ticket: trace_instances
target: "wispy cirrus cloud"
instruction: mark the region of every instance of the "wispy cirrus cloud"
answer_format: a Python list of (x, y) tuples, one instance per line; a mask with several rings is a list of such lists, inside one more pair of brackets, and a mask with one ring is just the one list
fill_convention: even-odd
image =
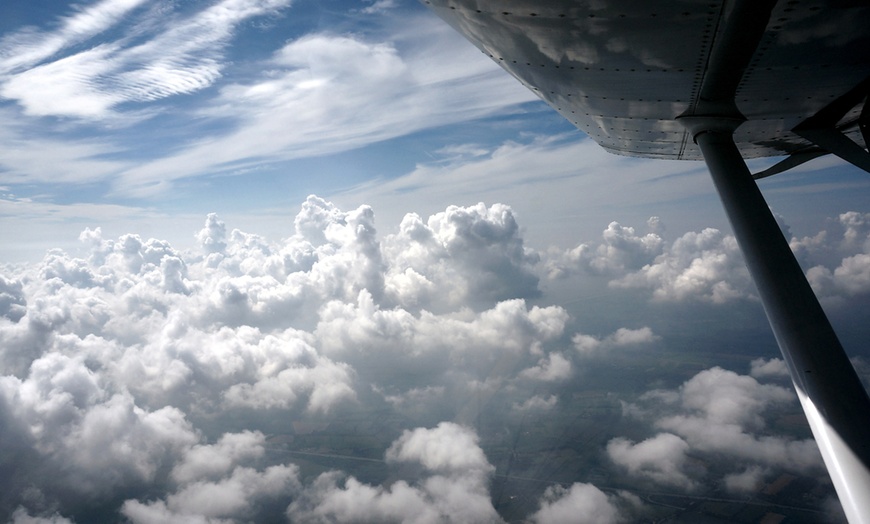
[[(14, 157), (0, 152), (0, 165), (27, 179), (58, 179), (59, 165), (33, 171), (22, 167), (37, 149), (26, 144), (31, 128), (52, 132), (60, 138), (82, 141), (81, 130), (124, 129), (122, 133), (103, 134), (91, 155), (66, 159), (63, 170), (70, 182), (96, 179), (112, 181), (116, 196), (141, 197), (162, 194), (178, 179), (235, 173), (248, 168), (345, 151), (424, 130), (518, 110), (518, 105), (536, 98), (436, 20), (414, 13), (381, 18), (382, 28), (369, 33), (312, 32), (289, 41), (264, 32), (265, 49), (274, 45), (271, 59), (232, 61), (233, 73), (229, 75), (229, 55), (236, 52), (234, 38), (243, 23), (255, 17), (281, 14), (291, 0), (224, 0), (194, 13), (162, 12), (136, 4), (103, 3), (61, 21), (59, 29), (21, 31), (5, 38), (0, 49), (8, 61), (0, 71), (0, 97), (19, 106), (6, 105), (16, 118), (6, 132), (25, 145)], [(172, 115), (160, 101), (210, 88), (217, 89), (189, 104), (173, 105)], [(91, 160), (110, 153), (118, 162), (92, 170)], [(158, 113), (169, 125), (158, 130), (149, 120)], [(237, 76), (238, 68), (259, 72), (244, 78)], [(177, 127), (186, 130), (155, 144)], [(414, 32), (399, 28), (412, 24)]]
[[(230, 129), (220, 133), (211, 132), (186, 144), (177, 152), (125, 171), (115, 186), (122, 194), (145, 195), (164, 190), (170, 181), (206, 173), (225, 173), (263, 163), (317, 156), (348, 150), (423, 130), (502, 113), (534, 99), (532, 95), (506, 77), (484, 58), (428, 19), (415, 20), (424, 36), (416, 35), (413, 42), (377, 41), (353, 35), (311, 34), (288, 43), (275, 53), (261, 76), (244, 83), (239, 82), (222, 85), (218, 96), (197, 112), (196, 118), (206, 121), (230, 123)], [(456, 69), (445, 62), (433, 67), (428, 55), (444, 55), (452, 52), (461, 66)]]
[[(122, 17), (141, 5), (142, 1), (128, 0), (123, 2), (105, 1), (64, 19), (58, 30), (44, 33), (26, 32), (12, 35), (2, 41), (5, 61), (0, 63), (0, 71), (4, 70), (0, 95), (17, 102), (29, 116), (58, 116), (94, 120), (110, 117), (115, 107), (123, 102), (145, 102), (180, 94), (191, 93), (209, 86), (220, 76), (224, 65), (224, 50), (238, 24), (247, 19), (279, 10), (289, 5), (289, 0), (225, 0), (187, 17), (161, 16), (169, 21), (164, 29), (150, 34), (141, 42), (140, 29), (125, 27), (121, 37), (93, 44), (82, 51), (55, 58), (57, 53), (76, 44), (82, 44), (122, 22)], [(134, 18), (133, 26), (152, 26), (157, 13), (151, 11)]]
[(89, 7), (80, 9), (75, 14), (59, 18), (57, 22), (58, 27), (53, 31), (39, 31), (32, 28), (26, 28), (10, 34), (0, 39), (0, 74), (9, 74), (29, 68), (51, 57), (60, 51), (97, 35), (118, 23), (122, 17), (144, 4), (147, 0), (105, 0)]

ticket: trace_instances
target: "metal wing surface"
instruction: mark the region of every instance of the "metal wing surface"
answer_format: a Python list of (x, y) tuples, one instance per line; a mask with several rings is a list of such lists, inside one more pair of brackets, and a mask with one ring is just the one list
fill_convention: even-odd
[[(547, 103), (610, 152), (631, 156), (693, 160), (702, 158), (689, 133), (675, 118), (692, 112), (698, 103), (716, 40), (725, 30), (730, 4), (721, 0), (557, 0), (430, 0), (424, 2)], [(746, 120), (733, 135), (744, 158), (789, 155), (810, 157), (821, 155), (820, 140), (809, 141), (792, 130), (821, 112), (835, 115), (828, 125), (864, 149), (866, 139), (859, 126), (870, 70), (870, 3), (863, 1), (788, 0), (776, 2), (762, 23), (763, 33), (737, 83), (733, 101)]]

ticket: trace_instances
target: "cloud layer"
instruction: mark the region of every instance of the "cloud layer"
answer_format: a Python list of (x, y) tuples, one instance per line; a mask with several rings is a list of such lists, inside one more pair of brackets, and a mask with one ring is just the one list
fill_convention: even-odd
[[(328, 472), (303, 489), (296, 466), (264, 462), (265, 437), (261, 430), (204, 431), (216, 417), (235, 417), (253, 427), (278, 413), (287, 421), (328, 419), (335, 412), (391, 406), (407, 414), (434, 403), (443, 407), (416, 420), (438, 417), (459, 418), (460, 402), (470, 389), (490, 389), (505, 382), (547, 380), (518, 373), (545, 356), (543, 347), (563, 334), (567, 315), (561, 308), (529, 306), (525, 300), (537, 295), (536, 257), (525, 249), (510, 208), (503, 206), (452, 207), (424, 222), (410, 214), (397, 234), (378, 239), (370, 207), (344, 212), (318, 197), (310, 197), (296, 217), (294, 234), (279, 245), (228, 227), (212, 214), (196, 237), (201, 247), (192, 253), (180, 253), (163, 241), (128, 235), (106, 240), (99, 229), (82, 232), (83, 258), (51, 250), (40, 264), (2, 280), (2, 407), (4, 455), (21, 453), (10, 465), (15, 480), (6, 491), (4, 508), (47, 514), (57, 507), (73, 515), (86, 506), (115, 507), (134, 522), (193, 518), (252, 519), (278, 504), (300, 519), (324, 512), (341, 516), (340, 500), (372, 495), (372, 516), (389, 516), (400, 497), (409, 496), (436, 519), (498, 521), (486, 490), (492, 469), (471, 431), (452, 422), (410, 430), (385, 449), (386, 464), (417, 464), (431, 474), (381, 490)], [(117, 498), (153, 486), (166, 486), (167, 494), (158, 500)]]
[[(719, 308), (740, 297), (714, 301), (709, 283), (717, 279), (738, 290), (744, 274), (732, 264), (686, 293), (661, 296), (658, 290), (682, 281), (686, 269), (729, 254), (727, 238), (716, 232), (687, 234), (670, 244), (656, 232), (643, 235), (614, 223), (606, 228), (602, 243), (574, 251), (591, 253), (575, 259), (526, 247), (512, 209), (504, 205), (452, 206), (425, 219), (409, 213), (394, 234), (379, 236), (369, 206), (346, 211), (314, 195), (303, 203), (288, 237), (279, 243), (228, 227), (217, 215), (209, 215), (197, 234), (198, 248), (182, 253), (165, 241), (128, 234), (109, 239), (98, 228), (82, 231), (80, 256), (53, 249), (40, 262), (0, 276), (0, 422), (6, 478), (0, 508), (7, 519), (126, 518), (134, 522), (282, 520), (310, 522), (366, 520), (409, 522), (500, 522), (503, 484), (518, 457), (502, 451), (516, 446), (526, 424), (554, 424), (565, 432), (584, 430), (571, 424), (591, 371), (607, 373), (608, 362), (655, 362), (668, 339), (647, 325), (581, 332), (565, 308), (539, 304), (542, 280), (560, 263), (559, 282), (571, 274), (613, 283), (615, 294), (656, 266), (685, 268), (662, 272), (654, 287), (640, 286), (652, 304), (701, 301)], [(749, 376), (713, 366), (671, 386), (633, 394), (621, 384), (621, 422), (582, 452), (627, 486), (657, 485), (692, 492), (719, 482), (733, 492), (752, 490), (779, 470), (817, 477), (822, 469), (814, 443), (770, 428), (770, 419), (795, 408), (793, 392), (778, 382), (784, 375), (782, 361), (755, 359)], [(575, 476), (568, 483), (540, 486), (521, 517), (537, 522), (560, 522), (582, 511), (593, 522), (619, 522), (652, 511), (629, 492), (608, 492)]]

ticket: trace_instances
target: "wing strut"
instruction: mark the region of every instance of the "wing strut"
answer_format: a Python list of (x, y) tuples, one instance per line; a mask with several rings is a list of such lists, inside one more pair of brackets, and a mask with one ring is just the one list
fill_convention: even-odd
[(848, 112), (863, 102), (862, 110), (856, 122), (865, 144), (870, 146), (870, 78), (867, 78), (845, 94), (838, 98), (811, 117), (792, 129), (795, 134), (811, 142), (815, 147), (794, 153), (767, 169), (753, 175), (756, 180), (781, 173), (815, 158), (831, 153), (865, 171), (870, 172), (870, 153), (859, 144), (847, 137), (843, 130), (851, 128), (855, 125), (855, 121), (847, 122), (842, 126), (837, 125)]
[(802, 151), (797, 153), (793, 153), (781, 161), (766, 169), (757, 173), (753, 174), (753, 178), (757, 180), (781, 173), (805, 163), (816, 158), (829, 154), (829, 152), (821, 149), (815, 149), (807, 151)]
[(848, 111), (863, 101), (864, 105), (858, 123), (866, 144), (867, 138), (867, 124), (870, 102), (866, 100), (870, 89), (870, 77), (862, 82), (811, 117), (792, 129), (794, 133), (848, 162), (870, 173), (870, 153), (855, 142), (849, 139), (837, 126), (838, 121), (845, 116)]
[(764, 306), (765, 311), (789, 370), (803, 408), (850, 524), (870, 524), (870, 400), (753, 178), (735, 144), (732, 133), (743, 121), (738, 118), (689, 116), (678, 119), (689, 129), (702, 152)]

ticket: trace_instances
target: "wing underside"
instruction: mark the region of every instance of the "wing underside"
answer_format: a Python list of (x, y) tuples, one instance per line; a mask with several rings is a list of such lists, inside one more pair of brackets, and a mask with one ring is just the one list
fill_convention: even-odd
[[(722, 30), (729, 5), (721, 0), (610, 0), (560, 1), (432, 0), (425, 2), (489, 56), (590, 137), (610, 152), (631, 156), (679, 159), (702, 159), (688, 132), (675, 118), (690, 113), (698, 103), (713, 45)], [(746, 120), (734, 134), (744, 158), (790, 155), (808, 159), (823, 152), (815, 136), (802, 136), (793, 130), (824, 111), (830, 115), (826, 127), (863, 149), (867, 146), (860, 125), (870, 77), (870, 34), (867, 29), (870, 12), (867, 2), (777, 1), (736, 91), (733, 102)]]

